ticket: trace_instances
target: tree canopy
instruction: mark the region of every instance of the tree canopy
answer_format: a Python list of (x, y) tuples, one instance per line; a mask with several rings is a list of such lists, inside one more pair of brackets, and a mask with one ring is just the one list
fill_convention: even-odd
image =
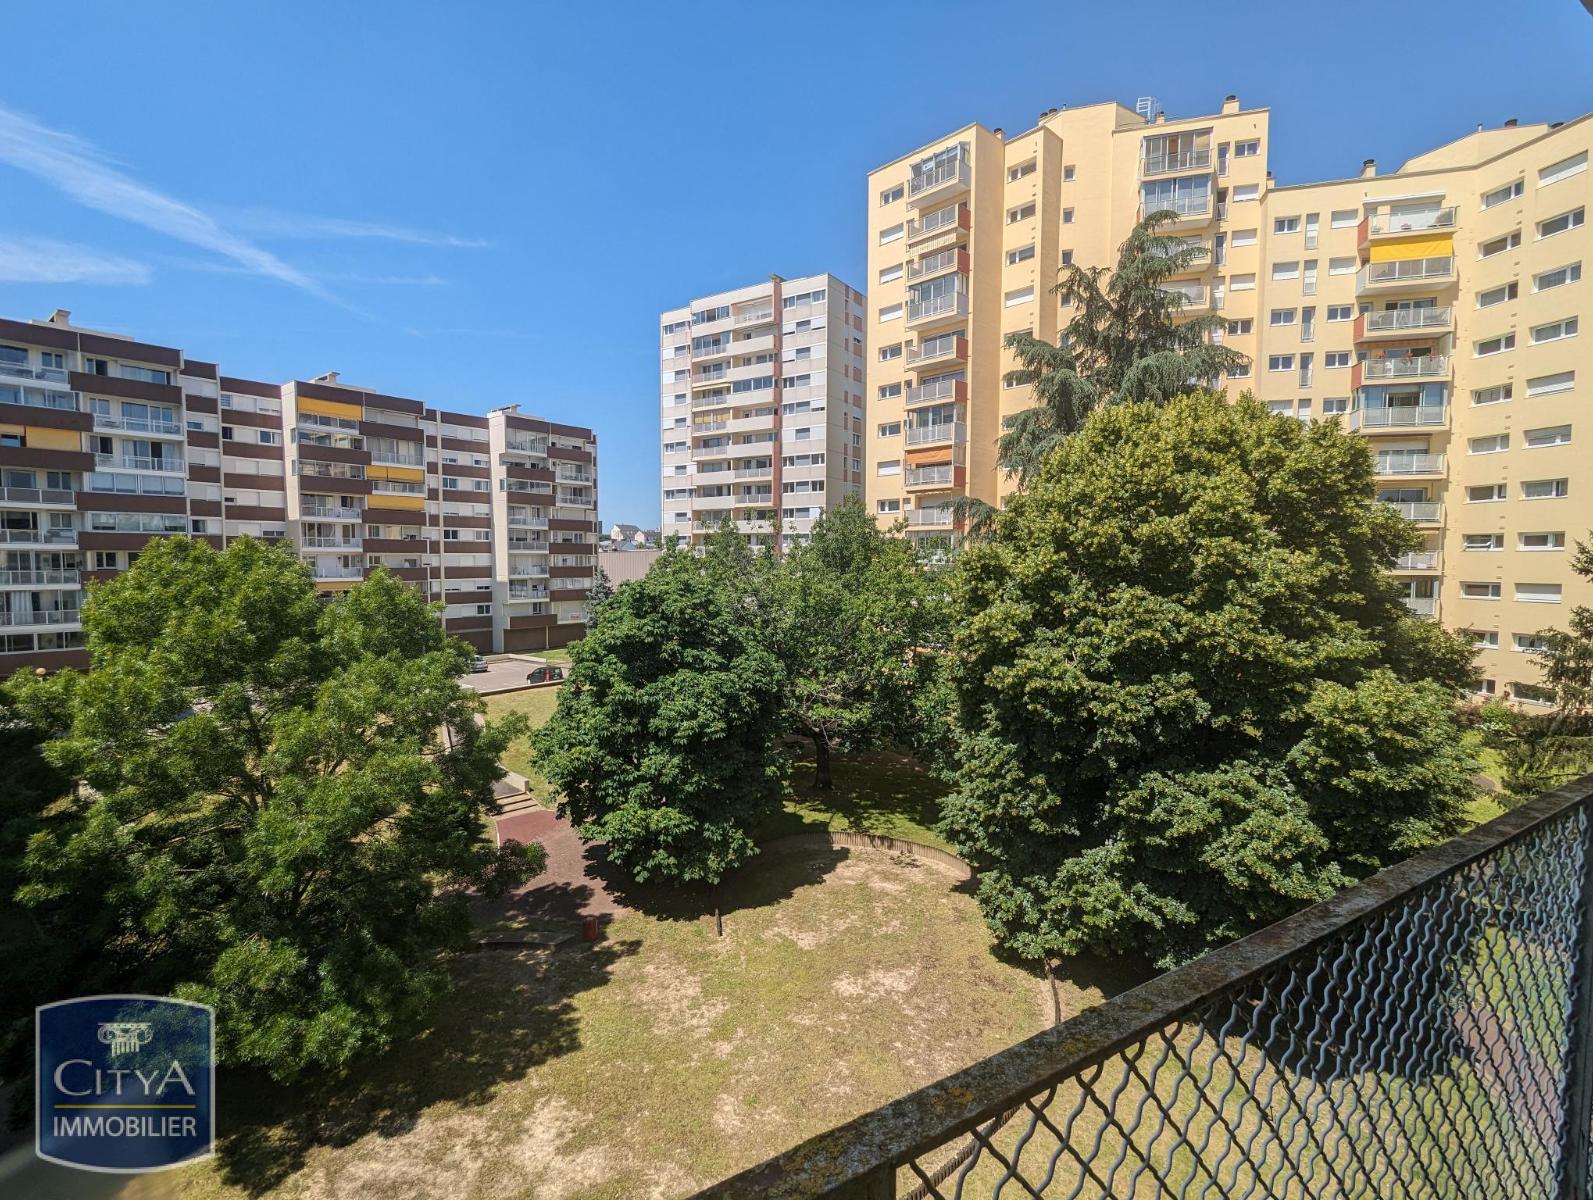
[(1460, 828), (1471, 768), (1460, 747), (1453, 702), (1469, 677), (1471, 651), (1461, 640), (1408, 613), (1385, 567), (1414, 537), (1396, 513), (1371, 501), (1373, 469), (1366, 445), (1328, 425), (1307, 427), (1268, 415), (1256, 402), (1200, 393), (1163, 401), (1128, 401), (1098, 409), (1074, 435), (1060, 441), (998, 520), (994, 540), (967, 549), (953, 578), (950, 667), (961, 727), (955, 788), (946, 803), (945, 830), (981, 874), (979, 900), (1002, 941), (1025, 958), (1135, 948), (1166, 965), (1243, 934)]
[(704, 557), (678, 547), (665, 551), (642, 578), (628, 583), (600, 605), (586, 637), (572, 648), (572, 666), (553, 715), (533, 739), (538, 768), (561, 794), (560, 804), (585, 838), (605, 841), (608, 857), (640, 880), (713, 884), (756, 851), (751, 831), (777, 804), (785, 762), (774, 747), (783, 712), (784, 669), (773, 643), (762, 564), (745, 551), (745, 542), (732, 532), (716, 536)]
[(16, 895), (47, 943), (80, 942), (97, 981), (214, 1004), (222, 1062), (260, 1066), (284, 1080), (307, 1068), (340, 1068), (359, 1055), (384, 1048), (446, 988), (444, 952), (467, 944), (469, 892), (494, 894), (539, 868), (540, 847), (492, 847), (482, 836), (502, 751), (521, 724), (476, 725), (481, 700), (456, 682), (469, 657), (415, 590), (382, 571), (327, 603), (291, 553), (245, 537), (219, 552), (200, 540), (156, 539), (124, 575), (92, 589), (82, 615), (91, 668), (38, 680), (19, 674), (6, 685), (10, 701), (43, 741), (42, 756), (85, 787), (62, 798), (26, 843)]

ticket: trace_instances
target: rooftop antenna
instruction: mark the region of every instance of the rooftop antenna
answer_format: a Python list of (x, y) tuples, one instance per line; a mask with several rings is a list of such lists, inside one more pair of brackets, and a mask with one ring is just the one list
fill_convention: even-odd
[(1136, 100), (1135, 110), (1147, 123), (1151, 123), (1159, 106), (1155, 96), (1141, 96)]

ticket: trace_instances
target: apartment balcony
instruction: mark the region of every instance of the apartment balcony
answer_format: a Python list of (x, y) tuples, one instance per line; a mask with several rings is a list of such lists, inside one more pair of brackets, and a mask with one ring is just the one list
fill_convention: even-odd
[(1410, 405), (1404, 406), (1353, 409), (1348, 415), (1349, 430), (1369, 433), (1400, 431), (1415, 428), (1436, 428), (1448, 426), (1448, 405)]
[(694, 380), (697, 376), (696, 365), (727, 357), (732, 354), (731, 340), (727, 334), (723, 339), (700, 347), (693, 346), (690, 357), (693, 366)]
[(966, 479), (965, 467), (954, 462), (931, 465), (907, 467), (904, 472), (904, 485), (907, 490), (943, 490), (962, 487)]
[(751, 479), (772, 478), (773, 468), (772, 462), (770, 465), (736, 468), (733, 472), (733, 478), (738, 480)]
[(709, 446), (693, 446), (690, 451), (690, 458), (695, 461), (726, 459), (734, 457), (734, 447), (728, 444)]
[(78, 529), (36, 529), (0, 528), (0, 545), (29, 546), (76, 547), (78, 538)]
[(314, 580), (319, 581), (337, 581), (362, 579), (364, 575), (364, 568), (334, 564), (313, 563), (311, 572)]
[(967, 274), (971, 268), (971, 257), (967, 249), (962, 247), (953, 247), (907, 262), (906, 275), (908, 280), (924, 279), (952, 272)]
[(1417, 476), (1442, 476), (1445, 471), (1445, 455), (1411, 451), (1386, 451), (1376, 455), (1375, 470), (1378, 476), (1412, 477)]
[(384, 465), (418, 468), (425, 466), (425, 459), (423, 453), (418, 452), (414, 453), (389, 452), (372, 449), (370, 453), (373, 465)]
[(519, 441), (511, 440), (506, 442), (501, 455), (504, 459), (512, 456), (518, 458), (546, 458), (548, 451), (548, 443), (544, 441), (526, 440)]
[(68, 383), (68, 371), (58, 368), (37, 368), (16, 364), (0, 364), (0, 377), (24, 379), (64, 384)]
[(1396, 557), (1390, 569), (1401, 573), (1415, 572), (1419, 573), (1434, 572), (1439, 569), (1440, 555), (1438, 551), (1422, 551), (1402, 554)]
[(133, 434), (183, 439), (186, 435), (182, 425), (174, 420), (169, 421), (94, 413), (93, 422), (95, 430), (113, 431)]
[(949, 506), (937, 505), (925, 508), (916, 508), (905, 513), (906, 523), (909, 528), (940, 528), (945, 529), (954, 527), (956, 523), (955, 514)]
[(727, 510), (733, 507), (736, 501), (734, 495), (726, 494), (724, 495), (700, 495), (693, 497), (690, 503), (692, 508), (701, 511), (720, 511)]
[(24, 627), (55, 627), (81, 624), (81, 612), (76, 609), (25, 609), (10, 611), (0, 611), (0, 626), (13, 628)]
[(966, 154), (960, 154), (926, 172), (913, 172), (909, 180), (906, 202), (908, 206), (921, 209), (944, 204), (954, 197), (968, 191), (971, 186), (971, 166)]
[(1182, 299), (1182, 303), (1178, 305), (1174, 315), (1191, 315), (1211, 309), (1213, 290), (1203, 285), (1184, 285), (1175, 287), (1171, 286), (1161, 287), (1161, 291), (1168, 296)]
[(186, 461), (182, 459), (156, 458), (135, 455), (95, 454), (96, 467), (102, 470), (127, 470), (143, 472), (163, 472), (180, 473), (186, 471)]
[(1403, 602), (1410, 612), (1416, 615), (1431, 617), (1436, 613), (1437, 596), (1407, 596), (1403, 598)]
[(968, 312), (968, 299), (965, 277), (957, 276), (962, 282), (962, 289), (954, 292), (919, 301), (908, 301), (905, 325), (910, 328), (936, 321), (965, 318)]
[(548, 549), (548, 542), (544, 539), (509, 536), (507, 540), (507, 547), (510, 552), (546, 553)]
[(939, 214), (929, 214), (921, 220), (908, 220), (906, 230), (906, 241), (909, 246), (941, 235), (954, 236), (971, 231), (971, 213), (967, 206), (959, 204), (956, 208)]
[(1141, 179), (1168, 175), (1210, 173), (1213, 160), (1211, 148), (1202, 148), (1178, 153), (1146, 155), (1141, 157), (1139, 172)]
[(507, 518), (506, 524), (511, 528), (525, 528), (545, 531), (548, 527), (548, 518), (544, 516), (539, 516), (523, 514), (516, 514), (511, 512)]
[(948, 445), (960, 445), (966, 441), (966, 424), (961, 421), (944, 421), (922, 425), (910, 425), (905, 429), (906, 445), (911, 446)]
[(1392, 508), (1407, 520), (1418, 525), (1432, 525), (1441, 523), (1442, 515), (1442, 505), (1439, 501), (1379, 501)]
[(777, 413), (769, 413), (756, 416), (733, 418), (723, 423), (726, 427), (726, 432), (737, 433), (770, 431), (774, 428), (780, 417)]
[(76, 508), (76, 493), (70, 490), (60, 489), (45, 489), (25, 487), (0, 487), (0, 505), (15, 505), (32, 507)]
[(317, 550), (357, 551), (362, 548), (362, 538), (356, 538), (332, 536), (302, 536), (299, 541), (302, 549)]
[(1359, 297), (1390, 294), (1406, 291), (1428, 291), (1437, 285), (1453, 281), (1455, 277), (1455, 261), (1453, 256), (1441, 257), (1406, 259), (1369, 263), (1361, 268), (1356, 277), (1356, 292)]
[(771, 488), (757, 491), (746, 491), (738, 493), (733, 497), (733, 508), (752, 508), (767, 509), (773, 504), (773, 493)]
[(965, 402), (968, 398), (968, 385), (966, 379), (939, 379), (929, 381), (921, 385), (907, 388), (905, 393), (906, 405), (910, 407), (925, 404), (952, 402)]
[(917, 344), (907, 346), (904, 360), (909, 368), (916, 369), (967, 362), (968, 356), (968, 339), (960, 334), (946, 334), (921, 340)]
[(1142, 202), (1137, 216), (1142, 220), (1155, 213), (1171, 213), (1172, 219), (1167, 228), (1176, 229), (1209, 224), (1218, 215), (1214, 198), (1210, 193), (1199, 197), (1173, 198), (1147, 205)]
[(7, 588), (36, 587), (53, 588), (57, 587), (74, 588), (81, 586), (81, 572), (77, 569), (0, 569), (0, 587)]
[(1433, 211), (1393, 214), (1386, 211), (1371, 214), (1363, 218), (1357, 229), (1357, 244), (1363, 250), (1375, 240), (1397, 238), (1430, 231), (1442, 234), (1452, 231), (1456, 225), (1456, 208), (1449, 207)]
[(768, 519), (742, 519), (734, 521), (734, 526), (739, 532), (753, 534), (767, 534), (774, 531), (774, 522)]
[(1425, 334), (1438, 335), (1453, 332), (1453, 310), (1449, 305), (1417, 308), (1383, 310), (1357, 315), (1353, 329), (1354, 341), (1360, 342), (1390, 337), (1406, 337), (1413, 334)]
[(734, 315), (734, 323), (737, 327), (774, 321), (774, 313), (772, 308), (762, 308), (740, 312)]
[(507, 599), (512, 602), (537, 601), (547, 601), (549, 597), (549, 588), (545, 585), (533, 585), (511, 580), (508, 587)]
[(300, 513), (301, 519), (324, 521), (361, 521), (364, 516), (363, 510), (357, 507), (301, 505)]
[(1367, 360), (1353, 364), (1350, 379), (1351, 389), (1358, 389), (1365, 383), (1379, 383), (1387, 381), (1432, 381), (1447, 380), (1450, 376), (1450, 358), (1444, 355), (1425, 355), (1413, 357), (1395, 357)]

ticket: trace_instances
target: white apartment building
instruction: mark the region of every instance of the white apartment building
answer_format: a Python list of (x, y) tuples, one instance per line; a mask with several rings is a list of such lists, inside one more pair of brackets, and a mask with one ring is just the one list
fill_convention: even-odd
[(787, 280), (775, 275), (765, 282), (699, 299), (660, 315), (661, 508), (663, 536), (700, 544), (728, 515), (752, 545), (778, 551), (806, 538), (827, 506), (863, 490), (865, 296), (829, 273)]

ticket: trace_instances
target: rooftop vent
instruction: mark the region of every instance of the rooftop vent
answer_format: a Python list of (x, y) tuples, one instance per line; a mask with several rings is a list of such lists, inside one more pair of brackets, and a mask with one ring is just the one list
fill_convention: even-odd
[(1504, 122), (1504, 128), (1515, 128), (1518, 124), (1518, 118), (1513, 117), (1508, 119)]
[(1361, 177), (1376, 177), (1376, 160), (1371, 157), (1363, 161), (1361, 172)]
[(339, 372), (331, 371), (314, 377), (312, 382), (333, 385), (337, 385), (339, 378)]
[(69, 310), (57, 308), (51, 314), (46, 322), (53, 325), (69, 325), (71, 314)]

